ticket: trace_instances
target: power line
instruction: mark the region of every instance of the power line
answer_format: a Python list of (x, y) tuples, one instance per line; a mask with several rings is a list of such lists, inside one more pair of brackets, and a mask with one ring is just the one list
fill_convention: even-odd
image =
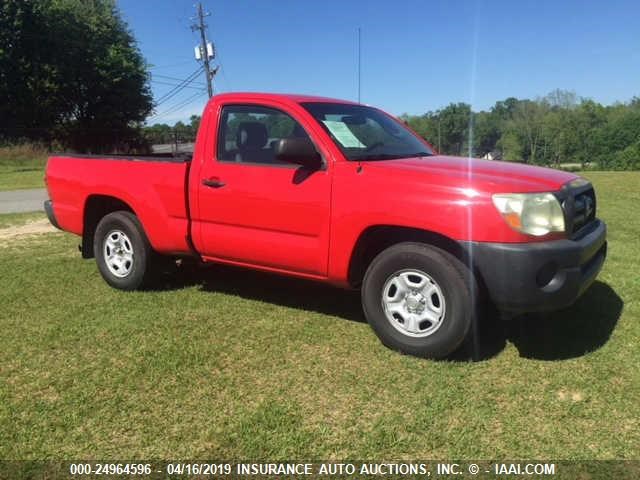
[(203, 88), (201, 91), (195, 93), (187, 98), (180, 101), (167, 109), (163, 114), (164, 115), (174, 112), (187, 105), (196, 99), (200, 97), (206, 92)]
[(231, 90), (233, 89), (225, 73), (226, 69), (224, 65), (223, 64), (219, 51), (216, 50), (215, 53), (216, 53), (216, 57), (218, 61), (218, 66), (216, 70), (217, 71), (219, 70), (222, 75), (224, 79), (225, 85), (227, 86), (227, 90)]
[(196, 100), (200, 98), (207, 93), (205, 90), (200, 90), (202, 91), (197, 92), (189, 97), (170, 107), (169, 107), (163, 112), (152, 116), (150, 119), (154, 119), (156, 120), (160, 118), (165, 117), (170, 114), (175, 112), (188, 105)]
[(183, 86), (189, 83), (202, 71), (202, 66), (193, 72), (186, 78), (181, 81), (181, 82), (168, 92), (166, 93), (157, 100), (157, 105), (163, 102), (180, 91), (181, 91)]
[(156, 102), (156, 107), (164, 103), (182, 91), (188, 85), (194, 80), (197, 75), (201, 73), (203, 67), (199, 67), (199, 68), (168, 92), (159, 98)]
[[(151, 80), (151, 82), (155, 84), (169, 86), (176, 87), (177, 85), (176, 83), (172, 83), (159, 80)], [(191, 85), (185, 85), (184, 88), (187, 88), (197, 90), (201, 90), (205, 86), (202, 84), (195, 84), (193, 85), (189, 84)]]
[(178, 66), (187, 65), (185, 64), (191, 63), (192, 60), (188, 60), (168, 65), (160, 65), (162, 66), (153, 65), (149, 66), (149, 69), (152, 70), (170, 68)]
[[(168, 80), (172, 80), (180, 82), (184, 80), (183, 79), (175, 77), (165, 75), (157, 74), (153, 74), (152, 77), (155, 78), (155, 77)], [(196, 84), (200, 85), (205, 86), (204, 83), (199, 82)]]
[(205, 90), (200, 91), (202, 92), (197, 92), (197, 93), (187, 98), (187, 99), (180, 103), (176, 105), (171, 109), (165, 112), (165, 115), (172, 113), (179, 110), (184, 107), (194, 102), (205, 95)]

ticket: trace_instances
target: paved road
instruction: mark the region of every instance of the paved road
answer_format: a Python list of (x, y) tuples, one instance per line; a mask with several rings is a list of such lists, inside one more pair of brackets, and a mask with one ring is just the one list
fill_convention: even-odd
[[(156, 144), (152, 146), (152, 153), (173, 153), (176, 149), (175, 144)], [(195, 143), (183, 143), (177, 145), (177, 151), (183, 153), (193, 153), (194, 151)]]
[(4, 191), (0, 193), (0, 214), (9, 213), (31, 212), (44, 210), (43, 203), (48, 197), (47, 193), (45, 189), (23, 189), (25, 190)]

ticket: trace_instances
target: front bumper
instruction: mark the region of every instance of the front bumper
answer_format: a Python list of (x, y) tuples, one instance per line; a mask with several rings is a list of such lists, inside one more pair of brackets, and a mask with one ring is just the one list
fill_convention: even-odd
[(500, 310), (518, 313), (532, 311), (556, 310), (570, 305), (592, 284), (603, 265), (606, 255), (607, 248), (605, 223), (596, 219), (581, 238), (520, 244), (508, 243), (461, 242), (474, 265), (478, 268), (492, 300)]

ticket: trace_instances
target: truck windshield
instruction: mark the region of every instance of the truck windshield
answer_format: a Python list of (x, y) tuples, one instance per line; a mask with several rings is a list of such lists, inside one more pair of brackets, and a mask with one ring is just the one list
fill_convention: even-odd
[(361, 105), (336, 103), (320, 103), (310, 102), (301, 104), (319, 123), (332, 138), (348, 160), (360, 161), (371, 160), (383, 160), (434, 155), (432, 150), (399, 122), (381, 111), (374, 108)]

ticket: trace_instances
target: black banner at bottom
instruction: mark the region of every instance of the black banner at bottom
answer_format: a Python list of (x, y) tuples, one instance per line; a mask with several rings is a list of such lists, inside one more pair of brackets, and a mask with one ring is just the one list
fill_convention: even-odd
[(206, 479), (320, 478), (327, 479), (354, 478), (407, 479), (502, 479), (515, 478), (538, 479), (582, 479), (586, 480), (607, 479), (640, 479), (640, 461), (620, 460), (580, 461), (524, 460), (502, 461), (473, 460), (455, 461), (430, 460), (410, 461), (255, 461), (180, 460), (80, 460), (76, 461), (0, 461), (0, 480), (36, 479), (47, 480), (71, 479)]

